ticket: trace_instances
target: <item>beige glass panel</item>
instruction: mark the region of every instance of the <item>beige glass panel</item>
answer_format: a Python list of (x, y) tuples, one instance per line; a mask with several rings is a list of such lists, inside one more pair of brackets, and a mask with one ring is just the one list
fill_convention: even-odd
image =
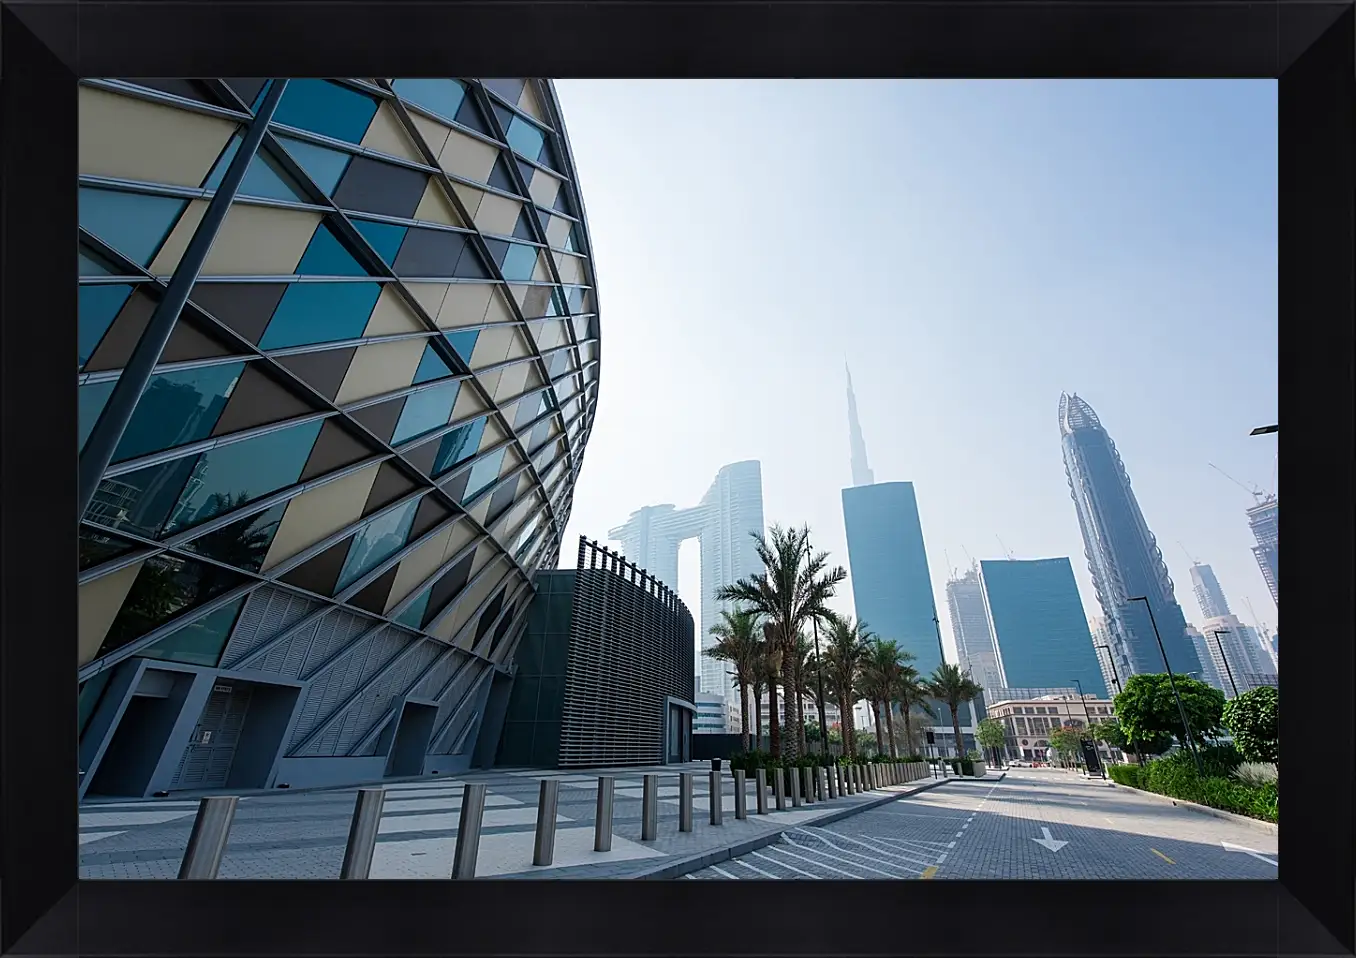
[(524, 391), (531, 363), (524, 362), (507, 368), (503, 370), (493, 398), (498, 402), (505, 397), (515, 396)]
[(519, 109), (536, 119), (545, 122), (545, 112), (535, 91), (533, 81), (528, 81), (525, 85), (518, 104)]
[(499, 153), (498, 148), (452, 129), (438, 157), (440, 166), (449, 173), (479, 182), (487, 182)]
[(291, 499), (262, 567), (266, 571), (342, 529), (360, 518), (380, 466), (375, 464), (305, 492)]
[(202, 184), (238, 125), (231, 121), (84, 86), (79, 88), (78, 164), (80, 173), (195, 188)]
[[(478, 612), (478, 608), (503, 582), (510, 567), (508, 563), (501, 555), (488, 561), (484, 575), (477, 579), (455, 600), (451, 610), (431, 631), (434, 635), (450, 641), (462, 627)], [(468, 644), (475, 630), (468, 630), (470, 634), (464, 638)], [(487, 555), (496, 556), (493, 551), (483, 550)], [(472, 577), (476, 576), (478, 571), (473, 568)]]
[(236, 203), (231, 207), (208, 256), (203, 275), (214, 276), (293, 275), (321, 220), (319, 213)]
[(517, 319), (506, 299), (507, 291), (501, 286), (498, 293), (491, 298), (483, 321), (488, 324), (494, 323), (498, 324), (515, 322)]
[(466, 211), (467, 215), (474, 219), (477, 214), (481, 202), (486, 195), (484, 191), (454, 181), (453, 189)]
[(357, 349), (336, 398), (336, 403), (340, 405), (397, 390), (412, 383), (427, 343), (427, 339), (411, 339), (367, 345)]
[(176, 268), (199, 225), (208, 205), (206, 200), (192, 200), (187, 206), (149, 267), (149, 271), (154, 275), (165, 276), (172, 274)]
[(530, 197), (538, 206), (549, 209), (556, 201), (561, 182), (559, 179), (539, 169), (534, 174), (529, 189)]
[(449, 284), (441, 283), (430, 283), (408, 282), (403, 284), (414, 296), (417, 302), (431, 318), (437, 317), (441, 309), (444, 298), (449, 288)]
[(449, 200), (438, 178), (431, 177), (419, 205), (414, 214), (414, 219), (450, 226), (461, 227), (465, 225)]
[(451, 132), (450, 127), (422, 115), (413, 110), (407, 110), (417, 131), (429, 148), (433, 157), (438, 157), (442, 151)]
[(514, 329), (509, 326), (493, 326), (480, 330), (470, 363), (473, 370), (503, 362), (507, 357), (514, 335)]
[(476, 389), (472, 388), (469, 383), (460, 389), (453, 410), (451, 421), (458, 421), (482, 412), (487, 411), (488, 407), (481, 399)]
[(442, 563), (448, 544), (451, 539), (453, 527), (449, 525), (400, 561), (384, 612), (388, 612), (428, 578)]
[(524, 333), (523, 327), (521, 326), (511, 327), (512, 333), (505, 359), (516, 359), (529, 357), (533, 354), (531, 347)]
[(373, 337), (427, 331), (416, 315), (403, 300), (393, 284), (386, 284), (382, 291), (362, 336)]
[(552, 282), (552, 276), (542, 253), (539, 251), (531, 278), (536, 282)]
[(382, 102), (361, 143), (365, 147), (388, 155), (423, 164), (427, 161), (418, 151), (403, 127), (394, 109), (389, 103)]
[(574, 285), (584, 284), (585, 281), (582, 258), (558, 252), (555, 256), (557, 268), (562, 283)]
[(495, 289), (494, 285), (478, 283), (456, 283), (449, 286), (439, 308), (435, 313), (437, 325), (444, 330), (483, 324), (486, 314)]
[(557, 216), (551, 216), (547, 225), (547, 236), (549, 244), (554, 247), (560, 247), (565, 241), (573, 224), (567, 219)]
[(111, 625), (121, 608), (124, 600), (143, 564), (140, 561), (80, 585), (78, 595), (78, 666), (82, 667), (94, 659)]
[(517, 223), (522, 207), (522, 203), (497, 195), (487, 194), (481, 202), (475, 218), (477, 227), (483, 232), (508, 236), (512, 235)]

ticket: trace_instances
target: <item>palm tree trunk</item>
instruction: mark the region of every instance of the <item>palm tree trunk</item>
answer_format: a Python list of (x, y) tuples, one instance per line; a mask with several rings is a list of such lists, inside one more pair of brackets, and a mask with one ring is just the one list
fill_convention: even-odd
[(875, 726), (875, 730), (878, 755), (885, 754), (885, 745), (884, 740), (880, 706), (880, 702), (872, 699), (871, 704)]
[(804, 717), (804, 676), (798, 648), (795, 655), (794, 662), (795, 704), (797, 736), (799, 747), (799, 754), (807, 754), (807, 747)]
[(762, 691), (759, 684), (755, 684), (753, 689), (754, 701), (754, 716), (756, 748), (762, 750), (763, 738), (763, 732), (761, 708), (762, 706)]
[(787, 757), (795, 759), (800, 755), (798, 750), (799, 738), (790, 731), (797, 722), (798, 715), (795, 674), (794, 648), (788, 651), (784, 646), (784, 651), (782, 664), (784, 719), (789, 731), (783, 754)]
[(740, 682), (741, 714), (741, 725), (742, 747), (746, 753), (750, 751), (749, 704), (749, 686), (744, 682)]
[(897, 754), (896, 743), (894, 733), (892, 713), (894, 704), (888, 703), (886, 710), (886, 721), (889, 745), (890, 749), (889, 753), (891, 758), (896, 758)]
[(905, 723), (906, 735), (906, 747), (910, 754), (913, 754), (914, 745), (912, 735), (912, 726), (910, 710), (907, 702), (902, 709)]
[(769, 719), (769, 740), (770, 754), (777, 759), (781, 757), (781, 747), (780, 724), (777, 709), (778, 703), (777, 682), (769, 682), (769, 691), (770, 714)]
[(952, 714), (953, 723), (957, 754), (958, 759), (965, 758), (964, 744), (962, 736), (959, 715), (959, 704), (949, 704)]

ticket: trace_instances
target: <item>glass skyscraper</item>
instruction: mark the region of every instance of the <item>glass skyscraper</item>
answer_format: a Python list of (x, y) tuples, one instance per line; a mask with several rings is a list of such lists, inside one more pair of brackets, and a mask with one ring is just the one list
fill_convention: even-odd
[[(1139, 507), (1126, 470), (1115, 444), (1088, 403), (1077, 395), (1061, 394), (1058, 411), (1064, 462), (1097, 598), (1115, 644), (1120, 646), (1134, 673), (1163, 673), (1166, 659), (1175, 672), (1200, 672), (1200, 661), (1187, 632), (1185, 616), (1175, 597), (1174, 587), (1161, 553)], [(1154, 624), (1162, 637), (1163, 655), (1156, 640)], [(1145, 596), (1153, 617), (1143, 601), (1130, 601)]]
[(1247, 511), (1250, 528), (1257, 543), (1253, 551), (1275, 605), (1278, 604), (1278, 501), (1276, 495), (1268, 495)]
[(1106, 697), (1108, 692), (1090, 637), (1085, 615), (1068, 557), (1030, 560), (985, 560), (980, 562), (980, 577), (990, 626), (997, 648), (1005, 688), (1040, 688), (1072, 686), (1077, 678), (1085, 693)]

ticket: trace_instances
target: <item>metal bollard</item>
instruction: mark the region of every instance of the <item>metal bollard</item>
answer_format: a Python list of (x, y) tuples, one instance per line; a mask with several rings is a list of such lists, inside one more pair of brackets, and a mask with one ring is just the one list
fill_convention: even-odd
[(540, 786), (533, 861), (534, 866), (544, 866), (551, 865), (553, 861), (559, 791), (559, 781), (552, 779), (545, 779), (540, 781)]
[(597, 798), (594, 848), (595, 852), (607, 852), (611, 850), (615, 778), (602, 776), (598, 780), (598, 794)]
[(693, 832), (693, 772), (682, 772), (680, 776), (680, 823), (679, 828), (681, 832)]
[(800, 770), (796, 768), (792, 768), (788, 770), (788, 776), (790, 780), (790, 794), (791, 804), (793, 808), (801, 807), (803, 800), (801, 792), (801, 779)]
[(359, 788), (356, 800), (340, 875), (340, 879), (365, 879), (369, 878), (386, 790), (379, 788)]
[(238, 802), (237, 796), (215, 796), (201, 799), (178, 875), (178, 879), (216, 879)]
[(844, 796), (843, 766), (836, 764), (834, 767), (832, 778), (836, 798), (840, 798)]
[(836, 773), (837, 765), (826, 769), (827, 778), (828, 792), (830, 799), (836, 799), (840, 796), (837, 788)]
[(657, 839), (658, 829), (658, 774), (648, 774), (643, 777), (643, 804), (642, 827), (642, 841), (653, 841)]
[(709, 774), (709, 823), (714, 826), (719, 826), (723, 824), (723, 813), (722, 776), (720, 771), (713, 769)]
[(452, 879), (471, 879), (475, 877), (478, 849), (483, 820), (487, 786), (483, 783), (469, 783), (465, 785), (455, 846)]
[(767, 773), (765, 768), (757, 768), (755, 774), (756, 806), (756, 813), (759, 815), (768, 815)]
[(828, 779), (827, 770), (823, 765), (816, 768), (817, 796), (819, 801), (828, 801), (830, 797), (828, 790)]
[(786, 770), (780, 767), (774, 769), (774, 790), (775, 806), (777, 811), (783, 811), (787, 808), (786, 785)]
[(747, 820), (747, 799), (746, 774), (744, 770), (738, 769), (733, 771), (735, 792), (735, 816), (737, 820)]
[(802, 787), (804, 794), (804, 800), (806, 804), (813, 804), (815, 801), (814, 768), (806, 766), (802, 768), (801, 773), (802, 783)]

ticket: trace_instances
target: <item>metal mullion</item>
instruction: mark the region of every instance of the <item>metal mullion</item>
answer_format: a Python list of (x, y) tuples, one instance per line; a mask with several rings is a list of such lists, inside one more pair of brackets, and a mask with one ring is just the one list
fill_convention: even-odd
[[(457, 595), (463, 595), (475, 586), (495, 564), (495, 560), (491, 557), (474, 576), (469, 576), (468, 581)], [(458, 607), (457, 596), (454, 596), (435, 616), (428, 621), (427, 627), (430, 631)], [(493, 596), (493, 593), (484, 599), (468, 621), (476, 618)], [(456, 645), (467, 625), (465, 623), (462, 628), (448, 640), (451, 644)], [(524, 579), (531, 581), (531, 577), (514, 561), (513, 565), (523, 574)]]
[[(474, 230), (471, 238), (477, 252), (498, 281), (505, 286), (504, 295), (512, 314), (521, 325), (522, 333), (533, 356), (539, 364), (542, 379), (547, 380), (547, 371), (531, 335), (527, 328), (527, 323), (497, 263), (490, 256), (483, 236), (453, 188), (446, 174), (433, 158), (432, 162), (437, 171), (434, 175), (439, 178), (447, 199), (453, 206), (460, 218)], [(407, 133), (427, 158), (432, 157), (432, 152), (418, 131), (399, 97), (395, 97), (392, 102), (396, 113)], [(477, 380), (477, 386), (491, 408), (495, 411), (505, 430), (510, 436), (514, 435), (512, 428), (494, 400)], [(564, 530), (553, 514), (552, 521), (558, 535), (562, 535)], [(475, 85), (468, 85), (468, 91), (475, 89)], [(471, 372), (470, 365), (467, 361), (464, 365)], [(536, 476), (539, 486), (541, 482), (540, 476)], [(526, 459), (526, 450), (520, 450)], [(421, 306), (420, 315), (424, 315)]]
[(310, 414), (260, 426), (221, 436), (213, 436), (206, 439), (127, 460), (111, 465), (101, 473), (101, 480), (114, 478), (154, 466), (210, 451), (214, 449), (308, 423), (333, 417), (333, 412), (318, 411)]
[(272, 123), (269, 132), (272, 137), (282, 136), (352, 156), (359, 156), (409, 169), (427, 173), (432, 172), (428, 168), (405, 158), (384, 153), (353, 143), (303, 129), (279, 123)]
[[(142, 87), (116, 79), (92, 78), (80, 78), (79, 85), (127, 96), (201, 114), (248, 124), (252, 120), (253, 116), (248, 109), (235, 113), (227, 108), (190, 99), (150, 88)], [(232, 98), (239, 102), (238, 98)]]
[(526, 604), (523, 608), (515, 608), (519, 598), (524, 591), (535, 591), (530, 583), (519, 583), (511, 596), (506, 590), (506, 595), (500, 611), (487, 630), (485, 638), (482, 643), (483, 647), (488, 646), (481, 655), (485, 660), (495, 664), (493, 657), (494, 635), (500, 623), (503, 622), (510, 608), (514, 608), (514, 614), (510, 620), (510, 625), (506, 635), (511, 635), (518, 622), (525, 614), (527, 610)]
[[(505, 106), (513, 113), (521, 117), (539, 128), (551, 133), (557, 133), (556, 129), (552, 127), (548, 121), (536, 119), (515, 104), (511, 104), (506, 98), (480, 83), (487, 95), (487, 100), (492, 97), (501, 104)], [(525, 86), (530, 86), (537, 82), (532, 78), (525, 78)], [(542, 99), (540, 95), (537, 97), (540, 103)], [(473, 78), (479, 83), (479, 78)], [(534, 88), (534, 93), (539, 92)]]
[[(488, 537), (484, 535), (478, 535), (460, 549), (451, 557), (446, 559), (437, 566), (434, 571), (418, 582), (405, 597), (391, 607), (392, 619), (404, 612), (422, 592), (428, 589), (457, 564), (478, 549), (481, 543)], [(445, 522), (432, 531), (435, 535), (451, 524)], [(415, 631), (421, 631), (416, 627)]]
[(286, 88), (286, 80), (277, 80), (269, 86), (259, 111), (246, 128), (236, 153), (229, 164), (222, 182), (195, 229), (164, 293), (152, 313), (118, 381), (96, 420), (78, 457), (79, 485), (77, 520), (86, 512), (169, 339), (225, 220), (232, 202), (263, 139), (267, 126)]

